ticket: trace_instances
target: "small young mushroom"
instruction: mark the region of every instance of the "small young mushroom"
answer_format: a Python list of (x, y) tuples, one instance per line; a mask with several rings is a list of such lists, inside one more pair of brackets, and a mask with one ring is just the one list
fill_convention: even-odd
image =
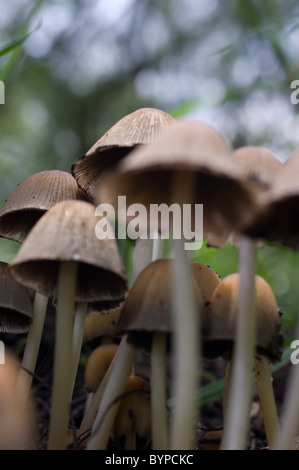
[(136, 450), (136, 438), (138, 437), (149, 441), (151, 434), (151, 401), (150, 386), (147, 381), (140, 377), (134, 376), (129, 377), (123, 396), (120, 400), (120, 405), (112, 429), (112, 439), (114, 440), (125, 439), (124, 450)]
[[(72, 357), (74, 348), (79, 346), (73, 344), (73, 329), (75, 302), (82, 306), (93, 305), (100, 301), (118, 300), (120, 304), (124, 299), (127, 285), (117, 245), (114, 239), (99, 240), (95, 234), (96, 219), (94, 206), (87, 201), (64, 201), (56, 204), (44, 214), (30, 232), (10, 266), (12, 275), (21, 283), (47, 296), (57, 297), (56, 336), (54, 359), (54, 373), (52, 397), (52, 406), (49, 437), (49, 449), (56, 449), (64, 448), (69, 414), (69, 404), (74, 373), (77, 367), (72, 366)], [(83, 336), (83, 323), (81, 334)]]
[[(257, 330), (255, 353), (252, 359), (252, 367), (255, 361), (258, 391), (265, 424), (265, 429), (269, 446), (273, 445), (273, 437), (277, 431), (278, 425), (278, 418), (271, 379), (270, 362), (277, 362), (281, 356), (283, 339), (278, 306), (273, 291), (267, 282), (261, 276), (255, 275), (255, 287)], [(215, 289), (205, 310), (203, 329), (203, 337), (204, 353), (206, 357), (213, 358), (223, 355), (229, 362), (234, 360), (233, 352), (235, 345), (236, 324), (238, 320), (239, 310), (238, 300), (240, 281), (238, 272), (225, 277)], [(227, 428), (230, 424), (225, 415), (224, 435)]]
[(98, 388), (106, 373), (113, 359), (118, 348), (118, 345), (114, 344), (108, 344), (104, 345), (101, 345), (94, 349), (89, 356), (85, 368), (84, 375), (84, 379), (85, 387), (88, 392), (95, 392)]

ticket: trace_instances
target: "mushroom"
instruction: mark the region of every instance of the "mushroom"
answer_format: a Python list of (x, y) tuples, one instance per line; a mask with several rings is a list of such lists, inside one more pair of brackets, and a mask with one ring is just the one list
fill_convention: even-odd
[[(298, 209), (299, 191), (298, 180), (297, 176), (299, 167), (299, 148), (296, 148), (287, 158), (280, 171), (276, 174), (271, 187), (265, 194), (263, 201), (263, 210), (245, 230), (248, 235), (257, 238), (263, 238), (294, 249), (298, 251), (299, 245), (299, 229), (297, 213)], [(298, 417), (299, 413), (298, 393), (299, 383), (299, 369), (295, 366), (290, 376), (281, 419), (281, 428), (273, 446), (274, 450), (290, 449), (293, 440), (298, 433), (299, 423)], [(298, 332), (299, 321), (296, 327)]]
[(174, 120), (172, 116), (165, 112), (154, 108), (141, 108), (125, 116), (113, 125), (86, 153), (73, 164), (72, 169), (72, 174), (76, 179), (79, 186), (87, 195), (90, 200), (94, 202), (99, 184), (104, 178), (106, 173), (114, 169), (117, 163), (127, 156), (132, 149), (141, 144), (148, 144), (160, 134), (166, 126)]
[(86, 316), (84, 324), (83, 342), (86, 343), (90, 342), (96, 338), (100, 338), (102, 344), (106, 342), (111, 343), (116, 335), (116, 326), (124, 304), (120, 304), (122, 305), (118, 308), (105, 313), (101, 312), (101, 314), (94, 309)]
[[(257, 211), (258, 204), (253, 188), (244, 172), (231, 158), (232, 151), (226, 140), (215, 129), (201, 122), (184, 120), (172, 124), (158, 137), (151, 143), (133, 150), (117, 167), (113, 173), (103, 181), (98, 193), (98, 201), (102, 200), (117, 207), (117, 196), (121, 194), (126, 196), (128, 206), (137, 201), (148, 209), (153, 205), (166, 204), (169, 208), (173, 202), (183, 209), (183, 204), (189, 204), (193, 208), (196, 203), (204, 205), (203, 223), (208, 231), (229, 224), (237, 229), (249, 222)], [(176, 404), (174, 408), (172, 445), (173, 449), (184, 449), (192, 447), (194, 435), (195, 391), (198, 386), (198, 376), (194, 369), (192, 376), (185, 378), (185, 363), (194, 363), (199, 347), (198, 330), (198, 308), (190, 290), (190, 275), (186, 260), (182, 234), (182, 225), (176, 224), (172, 226), (180, 229), (181, 239), (173, 239), (175, 253), (174, 274), (174, 297), (173, 297), (177, 336), (175, 340), (176, 361), (175, 398)], [(186, 400), (186, 380), (188, 384), (189, 396)], [(185, 310), (185, 319), (181, 315), (181, 310)], [(123, 218), (125, 214), (119, 214), (119, 219)], [(188, 348), (186, 348), (186, 337), (188, 337)], [(146, 220), (148, 230), (150, 220)], [(186, 405), (191, 412), (186, 413)]]
[[(54, 360), (54, 374), (52, 396), (52, 405), (49, 436), (49, 449), (59, 449), (64, 447), (68, 421), (69, 403), (75, 367), (71, 364), (75, 346), (73, 343), (73, 326), (75, 302), (81, 306), (81, 314), (87, 309), (87, 303), (93, 305), (104, 300), (123, 301), (127, 286), (117, 245), (114, 239), (98, 240), (95, 234), (96, 220), (94, 206), (87, 201), (65, 201), (58, 203), (46, 212), (32, 229), (10, 266), (12, 275), (21, 283), (49, 297), (53, 296), (57, 298), (56, 331), (56, 336)], [(75, 354), (78, 361), (78, 349)], [(83, 333), (83, 327), (80, 334), (82, 339)]]
[(125, 439), (124, 450), (136, 450), (136, 439), (137, 437), (149, 440), (151, 433), (151, 414), (150, 410), (152, 397), (151, 399), (150, 387), (147, 381), (140, 377), (132, 376), (128, 380), (124, 393), (121, 398), (117, 414), (113, 425), (112, 434), (112, 439), (114, 440)]
[[(271, 379), (270, 362), (278, 362), (281, 356), (283, 340), (278, 306), (273, 292), (270, 286), (262, 277), (255, 275), (255, 288), (257, 328), (255, 351), (250, 362), (250, 369), (255, 364), (259, 397), (263, 414), (267, 439), (270, 447), (273, 443), (273, 438), (278, 426), (278, 419)], [(231, 360), (233, 368), (235, 357), (233, 353), (235, 347), (236, 329), (239, 307), (238, 301), (240, 285), (240, 276), (238, 272), (225, 277), (214, 290), (205, 310), (203, 325), (203, 349), (205, 357), (212, 358), (223, 356), (229, 361), (228, 368)], [(232, 425), (224, 409), (225, 418), (224, 435), (228, 426)], [(223, 393), (227, 395), (230, 391), (226, 388)], [(239, 394), (243, 394), (243, 389), (239, 388)], [(224, 398), (224, 407), (228, 399)], [(225, 387), (232, 385), (227, 383)]]
[(114, 357), (118, 347), (118, 345), (114, 344), (107, 344), (105, 345), (101, 345), (94, 349), (89, 356), (85, 367), (84, 378), (85, 387), (88, 392), (95, 392), (98, 388), (106, 373)]
[[(240, 274), (239, 311), (236, 334), (235, 360), (231, 372), (231, 392), (227, 409), (227, 417), (231, 424), (225, 431), (223, 441), (223, 448), (243, 449), (246, 444), (249, 422), (247, 410), (250, 405), (250, 395), (251, 371), (249, 365), (253, 354), (256, 331), (256, 319), (254, 313), (254, 277), (256, 269), (256, 249), (264, 242), (248, 237), (243, 231), (233, 229), (233, 233), (228, 227), (226, 237), (229, 232), (239, 248), (239, 270)], [(245, 173), (254, 186), (260, 206), (258, 213), (262, 210), (262, 201), (279, 171), (281, 164), (275, 156), (265, 148), (257, 146), (245, 146), (233, 151), (232, 158)], [(241, 387), (243, 389), (242, 400), (238, 399)], [(246, 330), (246, 336), (243, 335)]]
[[(20, 183), (10, 195), (7, 200), (0, 214), (0, 236), (21, 243), (25, 240), (29, 232), (43, 214), (54, 205), (58, 202), (71, 199), (82, 199), (83, 195), (72, 175), (64, 171), (56, 170), (48, 170), (35, 173)], [(32, 322), (27, 335), (25, 347), (22, 360), (22, 365), (16, 387), (24, 407), (32, 384), (32, 374), (28, 374), (27, 370), (34, 372), (44, 324), (48, 301), (48, 297), (36, 291), (33, 305)]]

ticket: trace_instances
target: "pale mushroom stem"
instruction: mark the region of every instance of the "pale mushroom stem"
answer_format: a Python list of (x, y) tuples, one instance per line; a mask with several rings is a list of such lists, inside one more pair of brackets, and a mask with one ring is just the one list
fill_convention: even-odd
[(124, 450), (132, 450), (130, 451), (136, 450), (136, 440), (137, 436), (135, 431), (133, 428), (125, 437), (125, 441)]
[(33, 376), (29, 373), (27, 371), (35, 372), (36, 363), (40, 346), (47, 308), (48, 302), (48, 297), (36, 292), (34, 297), (33, 308), (32, 322), (29, 329), (26, 340), (26, 343), (23, 355), (22, 362), (16, 385), (16, 394), (20, 411), (23, 411), (26, 405), (32, 384)]
[(274, 394), (272, 381), (272, 377), (269, 360), (264, 356), (261, 355), (256, 358), (255, 363), (256, 377), (258, 393), (263, 416), (264, 423), (266, 436), (269, 448), (272, 449), (274, 442), (275, 437), (279, 429), (279, 422)]
[[(299, 365), (294, 365), (289, 378), (288, 383), (287, 392), (284, 401), (284, 406), (281, 418), (281, 429), (277, 433), (274, 440), (273, 450), (290, 450), (299, 431), (299, 402), (298, 398), (299, 382)], [(297, 338), (299, 333), (299, 321), (297, 327)]]
[(136, 279), (142, 270), (151, 262), (152, 258), (152, 242), (149, 238), (145, 239), (140, 239), (138, 238), (135, 243), (135, 248), (134, 271), (134, 280), (137, 280)]
[(57, 288), (57, 304), (55, 336), (54, 366), (51, 410), (48, 447), (49, 450), (61, 450), (65, 449), (70, 409), (70, 392), (72, 381), (73, 324), (77, 275), (78, 264), (72, 261), (60, 262), (59, 274)]
[(166, 404), (167, 396), (166, 392), (167, 388), (166, 379), (166, 339), (167, 337), (165, 333), (155, 332), (153, 335), (151, 355), (151, 409), (152, 441), (152, 450), (168, 450), (167, 413), (167, 409)]
[(195, 441), (195, 431), (197, 416), (197, 412), (196, 393), (199, 389), (198, 370), (198, 366), (200, 346), (199, 308), (196, 302), (191, 275), (185, 255), (183, 240), (174, 240), (175, 257), (174, 262), (173, 285), (173, 292), (172, 303), (174, 319), (174, 360), (175, 370), (173, 387), (174, 405), (172, 416), (170, 442), (170, 450), (194, 449)]
[(221, 450), (242, 450), (246, 448), (249, 426), (250, 409), (252, 397), (252, 371), (254, 363), (255, 352), (256, 334), (255, 291), (256, 251), (256, 245), (254, 241), (249, 238), (242, 236), (240, 240), (239, 259), (240, 283), (239, 288), (238, 311), (235, 344), (232, 361), (232, 366), (230, 390), (225, 418), (226, 423), (224, 430), (221, 446)]
[(230, 387), (231, 377), (232, 363), (230, 359), (227, 363), (226, 368), (224, 380), (223, 391), (223, 397), (222, 401), (223, 405), (223, 416), (224, 428), (225, 426), (225, 422), (226, 412), (228, 404), (228, 400)]
[(119, 406), (119, 400), (116, 398), (123, 393), (127, 384), (128, 379), (131, 373), (137, 354), (137, 349), (130, 346), (127, 342), (127, 335), (123, 336), (113, 360), (107, 372), (110, 376), (104, 389), (99, 408), (95, 419), (87, 446), (87, 450), (105, 450), (107, 447), (113, 425)]
[(75, 308), (73, 330), (73, 341), (72, 364), (72, 381), (70, 391), (70, 401), (71, 401), (76, 379), (80, 358), (83, 340), (84, 328), (84, 322), (86, 317), (88, 304), (87, 302), (77, 302)]

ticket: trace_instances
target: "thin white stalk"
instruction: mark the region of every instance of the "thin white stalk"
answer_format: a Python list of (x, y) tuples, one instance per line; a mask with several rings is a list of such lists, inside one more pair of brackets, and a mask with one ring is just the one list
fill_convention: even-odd
[(198, 365), (200, 350), (199, 306), (196, 301), (192, 278), (184, 250), (184, 239), (173, 239), (174, 250), (173, 295), (172, 304), (174, 320), (174, 382), (173, 386), (174, 400), (174, 405), (171, 423), (170, 450), (186, 450), (195, 448), (195, 431), (197, 416), (196, 394), (199, 388), (198, 371)]
[(78, 264), (74, 261), (60, 262), (59, 275), (57, 289), (57, 303), (55, 337), (54, 368), (51, 409), (48, 450), (61, 450), (65, 449), (70, 407), (70, 392), (72, 380), (73, 323), (75, 300), (75, 296)]
[(276, 403), (274, 395), (271, 370), (269, 360), (264, 356), (260, 356), (256, 358), (255, 363), (256, 376), (257, 388), (264, 421), (265, 431), (269, 448), (272, 449), (274, 442), (275, 437), (279, 429), (279, 421), (277, 411)]
[[(273, 450), (289, 450), (291, 447), (295, 438), (299, 433), (299, 402), (298, 398), (299, 382), (299, 365), (292, 365), (291, 372), (288, 380), (281, 419), (281, 428), (274, 439)], [(299, 319), (297, 325), (297, 331), (296, 338), (298, 338), (299, 332)]]
[(76, 379), (80, 358), (83, 340), (84, 328), (84, 322), (86, 317), (88, 304), (85, 302), (77, 302), (75, 309), (74, 317), (73, 334), (73, 341), (72, 364), (72, 381), (70, 391), (70, 403), (71, 401), (72, 397)]
[(229, 389), (230, 391), (231, 376), (232, 364), (231, 360), (229, 360), (226, 366), (225, 377), (224, 376), (223, 396), (223, 401), (222, 399), (223, 407), (223, 418), (224, 426), (225, 428), (226, 419), (225, 421), (227, 407), (228, 405)]
[(239, 289), (238, 317), (237, 319), (235, 345), (232, 362), (231, 381), (225, 420), (226, 424), (221, 445), (221, 450), (241, 450), (246, 449), (247, 445), (252, 395), (252, 370), (254, 363), (256, 336), (255, 290), (256, 254), (256, 245), (254, 241), (246, 237), (242, 236), (240, 240), (239, 257), (240, 282)]
[(157, 332), (153, 334), (151, 356), (151, 401), (152, 449), (155, 450), (168, 450), (167, 414), (166, 399), (167, 399), (166, 392), (167, 388), (166, 379), (166, 351), (167, 347), (166, 343), (167, 337), (165, 333)]
[(154, 261), (163, 257), (164, 243), (164, 239), (162, 239), (160, 234), (156, 232), (155, 236), (158, 237), (153, 239), (152, 256), (152, 261)]
[(129, 345), (126, 340), (126, 336), (124, 336), (119, 345), (109, 379), (106, 385), (95, 420), (93, 425), (91, 434), (87, 446), (87, 450), (105, 450), (107, 447), (113, 425), (119, 406), (119, 402), (118, 398), (124, 391), (134, 363), (137, 355), (137, 350)]
[(22, 367), (19, 373), (16, 385), (16, 393), (18, 404), (20, 411), (23, 411), (26, 405), (29, 396), (33, 378), (33, 376), (26, 371), (35, 372), (36, 364), (42, 336), (48, 302), (48, 297), (36, 292), (33, 304), (33, 318), (27, 335), (25, 348), (22, 360)]

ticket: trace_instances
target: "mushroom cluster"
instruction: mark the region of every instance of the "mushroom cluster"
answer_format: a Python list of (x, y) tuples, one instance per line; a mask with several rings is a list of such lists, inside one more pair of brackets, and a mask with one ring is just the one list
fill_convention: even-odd
[[(284, 165), (265, 148), (251, 146), (235, 149), (213, 126), (194, 120), (177, 120), (164, 111), (143, 107), (120, 119), (82, 156), (74, 161), (69, 173), (56, 170), (42, 171), (21, 182), (8, 198), (0, 214), (0, 236), (18, 242), (17, 254), (9, 265), (0, 261), (0, 333), (24, 334), (26, 342), (13, 384), (13, 394), (18, 417), (25, 427), (35, 394), (33, 380), (49, 305), (55, 311), (53, 380), (50, 385), (51, 401), (45, 449), (54, 450), (67, 449), (71, 438), (72, 444), (84, 437), (78, 448), (87, 450), (107, 449), (111, 442), (120, 449), (191, 450), (199, 449), (197, 429), (201, 411), (197, 398), (204, 361), (222, 357), (227, 361), (223, 403), (224, 429), (221, 433), (221, 449), (246, 449), (249, 426), (249, 409), (252, 398), (252, 371), (254, 367), (269, 448), (289, 447), (298, 430), (287, 406), (281, 428), (276, 409), (269, 363), (280, 360), (282, 343), (281, 325), (275, 295), (266, 280), (257, 275), (256, 249), (262, 246), (266, 239), (298, 248), (297, 220), (288, 217), (290, 207), (295, 208), (299, 193), (295, 170), (298, 165), (299, 152)], [(145, 208), (146, 217), (138, 217), (140, 237), (134, 240), (134, 273), (129, 282), (116, 231), (108, 216), (97, 212), (98, 204), (110, 205), (125, 230), (132, 221), (132, 213), (119, 211), (118, 196), (125, 196), (127, 206)], [(239, 272), (222, 278), (209, 266), (193, 261), (191, 254), (196, 250), (199, 256), (203, 236), (210, 246), (219, 247), (231, 239), (239, 251)], [(85, 404), (80, 423), (74, 427), (70, 411), (80, 365), (84, 361)], [(168, 209), (167, 236), (163, 216), (154, 222), (150, 216), (152, 206)], [(23, 435), (3, 440), (0, 428), (0, 447), (16, 448), (22, 445)], [(149, 365), (148, 377), (139, 376), (137, 369), (139, 353), (145, 357)], [(106, 229), (107, 237), (98, 237), (96, 229), (99, 220)], [(190, 207), (188, 231), (182, 216), (186, 207)], [(196, 216), (199, 205), (203, 208), (200, 228)], [(30, 434), (30, 446), (38, 448), (34, 434)], [(295, 393), (292, 386), (289, 398), (294, 407)], [(166, 237), (171, 249), (165, 253), (163, 245)], [(297, 385), (299, 373), (292, 379)], [(28, 448), (28, 440), (24, 439), (24, 448)], [(0, 400), (3, 387), (0, 380)]]

